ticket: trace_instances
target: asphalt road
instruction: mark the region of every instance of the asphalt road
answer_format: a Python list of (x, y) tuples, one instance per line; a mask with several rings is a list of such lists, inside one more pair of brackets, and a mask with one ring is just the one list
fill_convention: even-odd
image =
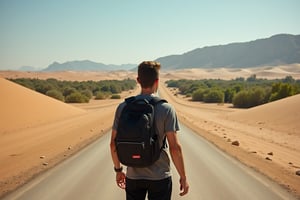
[[(294, 199), (289, 193), (276, 184), (259, 174), (226, 155), (222, 152), (181, 124), (181, 130), (178, 134), (183, 147), (186, 165), (190, 186), (190, 190), (189, 194), (183, 197), (179, 197), (179, 189), (177, 173), (173, 170), (173, 199), (208, 200), (221, 200), (228, 199), (233, 200), (237, 199), (250, 200), (261, 200)], [(3, 199), (26, 200), (110, 200), (114, 200), (125, 199), (125, 192), (117, 187), (115, 183), (115, 176), (109, 150), (109, 144), (110, 134), (107, 134), (77, 154), (56, 167), (43, 174), (10, 195)]]

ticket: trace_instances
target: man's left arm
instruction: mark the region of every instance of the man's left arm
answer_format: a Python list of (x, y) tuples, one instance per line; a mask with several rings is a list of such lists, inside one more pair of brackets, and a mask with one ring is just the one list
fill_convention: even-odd
[(170, 154), (175, 167), (180, 177), (180, 191), (181, 189), (180, 195), (182, 196), (188, 193), (189, 189), (189, 185), (187, 179), (185, 169), (183, 155), (181, 146), (178, 140), (176, 132), (172, 131), (166, 133), (167, 138), (169, 146)]

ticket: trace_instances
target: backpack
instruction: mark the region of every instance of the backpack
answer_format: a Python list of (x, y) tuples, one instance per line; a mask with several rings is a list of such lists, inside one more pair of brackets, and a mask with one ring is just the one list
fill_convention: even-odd
[(137, 167), (145, 167), (149, 166), (159, 159), (161, 152), (165, 145), (165, 138), (162, 146), (160, 146), (158, 136), (156, 132), (155, 121), (155, 107), (157, 104), (167, 102), (167, 101), (158, 97), (154, 97), (149, 101), (146, 99), (138, 99), (134, 96), (125, 99), (126, 104), (123, 109), (120, 116), (115, 140), (117, 153), (120, 162), (126, 166)]

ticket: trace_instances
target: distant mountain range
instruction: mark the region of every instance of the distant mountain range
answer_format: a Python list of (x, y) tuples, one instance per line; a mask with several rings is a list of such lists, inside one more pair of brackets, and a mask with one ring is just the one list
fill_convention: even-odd
[(129, 64), (115, 65), (111, 64), (107, 65), (102, 63), (98, 63), (87, 60), (82, 60), (84, 61), (73, 61), (62, 63), (55, 62), (51, 64), (45, 69), (42, 71), (67, 71), (65, 70), (74, 71), (105, 71), (124, 70), (130, 70), (136, 67), (136, 65), (134, 64)]
[(36, 68), (31, 66), (23, 66), (18, 69), (20, 71), (38, 71), (40, 70)]
[(201, 68), (218, 68), (222, 67), (226, 68), (228, 67), (235, 68), (254, 67), (266, 65), (278, 65), (285, 64), (300, 63), (300, 35), (279, 34), (266, 39), (260, 39), (253, 41), (241, 43), (235, 43), (224, 45), (213, 46), (196, 49), (180, 55), (173, 55), (159, 58), (155, 61), (161, 62), (163, 69)]
[[(280, 65), (285, 64), (300, 63), (300, 35), (280, 34), (264, 39), (259, 39), (254, 41), (239, 43), (233, 43), (225, 45), (221, 45), (198, 48), (180, 55), (171, 55), (155, 59), (162, 64), (162, 68), (167, 70), (170, 69), (199, 68), (218, 68), (222, 67), (227, 68), (246, 68), (269, 65)], [(81, 61), (71, 61), (63, 63), (54, 62), (42, 71), (103, 71), (126, 70), (136, 70), (137, 64), (128, 64), (116, 65), (110, 64), (108, 65), (87, 60)], [(35, 67), (25, 66), (19, 69), (23, 71), (36, 71)]]

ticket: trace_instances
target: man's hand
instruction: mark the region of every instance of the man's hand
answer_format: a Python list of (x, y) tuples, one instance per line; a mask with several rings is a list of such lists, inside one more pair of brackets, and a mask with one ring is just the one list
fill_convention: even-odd
[(180, 192), (181, 190), (180, 196), (183, 196), (188, 193), (189, 187), (189, 185), (186, 179), (187, 178), (180, 178)]
[(117, 172), (116, 175), (116, 180), (118, 187), (122, 188), (120, 189), (125, 189), (126, 185), (126, 176), (124, 172)]

